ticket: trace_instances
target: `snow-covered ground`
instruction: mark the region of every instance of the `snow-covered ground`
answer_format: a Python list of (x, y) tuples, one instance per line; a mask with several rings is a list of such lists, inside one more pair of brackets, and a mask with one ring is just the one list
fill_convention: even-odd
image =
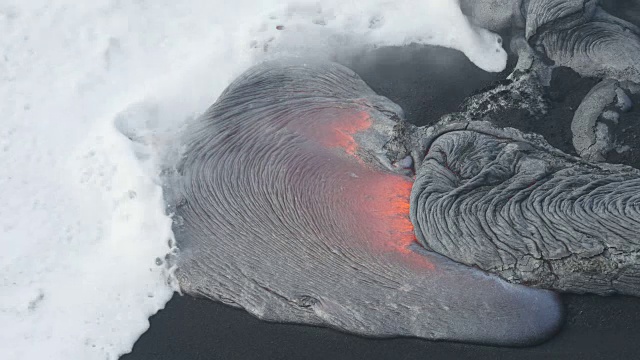
[(164, 306), (175, 289), (164, 255), (172, 251), (171, 218), (165, 211), (159, 177), (161, 166), (178, 142), (176, 136), (184, 123), (205, 110), (233, 78), (252, 64), (270, 56), (295, 55), (334, 58), (347, 56), (373, 45), (399, 45), (414, 42), (441, 45), (459, 49), (484, 70), (499, 71), (505, 66), (506, 56), (494, 34), (471, 27), (454, 0), (423, 0), (290, 2), (279, 0), (132, 0), (0, 0), (0, 247), (0, 359), (114, 359), (130, 350), (136, 340), (148, 327), (148, 318)]

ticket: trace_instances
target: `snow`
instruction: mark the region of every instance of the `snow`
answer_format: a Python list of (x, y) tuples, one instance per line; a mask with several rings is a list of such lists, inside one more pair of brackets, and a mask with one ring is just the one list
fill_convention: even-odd
[(454, 0), (392, 1), (346, 1), (300, 2), (245, 0), (224, 1), (112, 0), (3, 0), (0, 4), (0, 240), (0, 359), (115, 359), (130, 350), (138, 337), (149, 327), (148, 318), (162, 308), (177, 288), (165, 256), (174, 251), (170, 214), (166, 214), (159, 174), (178, 144), (176, 135), (184, 124), (207, 108), (231, 80), (252, 64), (273, 56), (300, 55), (337, 59), (376, 46), (416, 43), (440, 45), (459, 49), (485, 71), (502, 71), (507, 60), (496, 35), (471, 26)]

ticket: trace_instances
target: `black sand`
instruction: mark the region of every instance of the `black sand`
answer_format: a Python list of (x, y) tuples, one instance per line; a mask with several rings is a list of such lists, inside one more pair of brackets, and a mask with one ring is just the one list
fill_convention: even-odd
[[(557, 336), (540, 346), (525, 348), (503, 348), (415, 339), (369, 339), (342, 333), (328, 329), (297, 325), (268, 323), (258, 320), (245, 312), (206, 300), (175, 295), (165, 308), (150, 319), (151, 327), (137, 342), (132, 353), (121, 358), (125, 360), (144, 359), (394, 359), (534, 359), (538, 358), (573, 359), (640, 358), (640, 299), (620, 296), (606, 297), (570, 295), (563, 296), (567, 311), (565, 326)], [(421, 125), (434, 122), (443, 114), (454, 111), (465, 97), (506, 74), (488, 74), (475, 67), (460, 53), (446, 49), (430, 47), (411, 47), (403, 49), (382, 49), (347, 64), (360, 74), (374, 90), (404, 107), (408, 121)], [(555, 73), (554, 83), (555, 91), (552, 95), (553, 109), (545, 118), (536, 120), (521, 115), (500, 119), (501, 124), (543, 134), (551, 144), (565, 151), (571, 151), (570, 124), (573, 112), (595, 81), (591, 79), (582, 79), (570, 70), (560, 70)], [(636, 106), (633, 112), (621, 117), (619, 129), (626, 129), (619, 137), (633, 149), (640, 149), (640, 117)], [(633, 150), (620, 156), (613, 154), (608, 160), (640, 167), (639, 150)], [(640, 104), (640, 98), (636, 97), (636, 104)]]

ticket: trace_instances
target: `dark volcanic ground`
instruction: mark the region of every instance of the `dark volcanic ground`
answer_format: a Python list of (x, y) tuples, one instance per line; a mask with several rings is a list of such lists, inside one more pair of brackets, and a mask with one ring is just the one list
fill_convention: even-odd
[[(526, 348), (503, 348), (415, 339), (368, 339), (327, 329), (298, 325), (269, 323), (258, 320), (247, 313), (211, 301), (176, 295), (163, 310), (151, 318), (151, 327), (137, 342), (132, 353), (124, 356), (123, 360), (146, 359), (244, 359), (451, 359), (535, 359), (539, 358), (568, 359), (640, 358), (640, 299), (620, 296), (606, 297), (567, 295), (563, 296), (567, 311), (566, 325), (557, 336), (542, 345)], [(419, 124), (432, 123), (445, 113), (455, 111), (465, 97), (505, 75), (486, 73), (475, 67), (460, 52), (434, 47), (409, 47), (402, 49), (380, 49), (349, 64), (379, 93), (390, 98), (404, 108), (409, 121)], [(571, 151), (570, 124), (573, 112), (595, 81), (591, 79), (582, 79), (570, 70), (560, 69), (554, 73), (552, 100), (553, 109), (542, 119), (533, 119), (526, 116), (498, 119), (501, 124), (543, 134), (551, 144), (566, 151)], [(638, 107), (621, 117), (619, 128), (622, 140), (636, 150), (620, 155), (611, 155), (610, 160), (640, 167), (639, 151), (640, 119)], [(640, 97), (635, 96), (635, 103), (640, 105)]]

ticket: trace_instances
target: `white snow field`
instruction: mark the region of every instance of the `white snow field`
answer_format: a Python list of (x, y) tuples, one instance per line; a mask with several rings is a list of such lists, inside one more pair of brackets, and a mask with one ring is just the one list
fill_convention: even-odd
[(252, 64), (272, 56), (293, 55), (335, 58), (376, 46), (416, 43), (442, 45), (460, 50), (486, 71), (502, 71), (507, 60), (496, 35), (470, 25), (455, 0), (290, 2), (273, 0), (186, 0), (180, 1), (158, 0), (0, 0), (0, 247), (0, 359), (114, 359), (131, 350), (135, 341), (149, 326), (148, 318), (163, 307), (176, 289), (164, 257), (173, 250), (171, 219), (165, 208), (159, 176), (162, 165), (176, 147), (181, 125), (205, 110), (231, 80)]

